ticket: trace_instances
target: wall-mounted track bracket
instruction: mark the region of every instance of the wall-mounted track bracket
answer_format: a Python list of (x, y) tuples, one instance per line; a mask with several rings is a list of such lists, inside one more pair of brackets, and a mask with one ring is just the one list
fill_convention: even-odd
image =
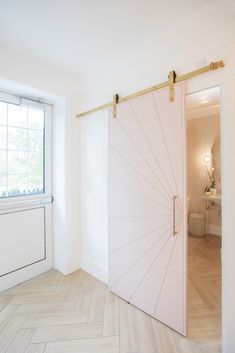
[(174, 86), (176, 78), (176, 74), (174, 70), (172, 71), (170, 71), (168, 76), (169, 82), (169, 100), (170, 102), (174, 102)]
[(119, 95), (118, 94), (114, 94), (113, 97), (113, 118), (116, 118), (116, 107), (119, 101)]

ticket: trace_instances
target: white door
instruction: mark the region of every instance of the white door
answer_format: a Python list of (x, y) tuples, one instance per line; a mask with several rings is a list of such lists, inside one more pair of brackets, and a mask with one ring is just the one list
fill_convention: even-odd
[(51, 269), (53, 265), (52, 250), (52, 200), (51, 169), (52, 119), (50, 106), (7, 94), (1, 92), (0, 97), (0, 291), (4, 290)]
[(182, 334), (186, 335), (186, 218), (185, 195), (185, 142), (184, 105), (184, 90), (183, 83), (175, 84), (175, 99), (173, 103), (169, 103), (169, 89), (165, 88), (149, 94), (118, 104), (116, 120), (110, 116), (109, 123), (109, 249), (109, 285), (111, 290), (124, 299)]

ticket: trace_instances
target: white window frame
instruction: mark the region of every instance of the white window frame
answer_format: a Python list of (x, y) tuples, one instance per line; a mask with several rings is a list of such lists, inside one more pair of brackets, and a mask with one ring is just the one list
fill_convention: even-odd
[(0, 92), (0, 101), (17, 105), (22, 106), (33, 107), (37, 107), (44, 110), (45, 114), (45, 133), (44, 170), (44, 192), (42, 193), (8, 197), (4, 198), (0, 198), (0, 210), (6, 209), (14, 207), (20, 207), (30, 205), (44, 204), (49, 203), (53, 201), (52, 194), (52, 106), (48, 104), (42, 103), (38, 101), (3, 92)]

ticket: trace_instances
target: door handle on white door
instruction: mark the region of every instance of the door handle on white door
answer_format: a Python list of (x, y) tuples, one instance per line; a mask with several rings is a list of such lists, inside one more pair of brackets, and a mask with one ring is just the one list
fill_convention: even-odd
[(173, 236), (174, 236), (178, 233), (176, 229), (176, 221), (175, 217), (176, 213), (176, 201), (177, 197), (175, 194), (173, 197)]

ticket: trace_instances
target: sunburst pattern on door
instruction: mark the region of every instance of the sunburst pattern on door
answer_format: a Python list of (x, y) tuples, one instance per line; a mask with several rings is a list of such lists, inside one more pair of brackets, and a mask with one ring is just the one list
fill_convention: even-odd
[[(168, 89), (163, 89), (118, 105), (116, 120), (110, 116), (109, 123), (109, 284), (112, 291), (134, 305), (178, 331), (185, 334), (185, 232), (185, 176), (184, 157), (185, 153), (184, 136), (184, 92), (182, 84), (176, 84), (175, 89), (175, 103), (169, 103)], [(174, 229), (178, 233), (174, 236)]]

